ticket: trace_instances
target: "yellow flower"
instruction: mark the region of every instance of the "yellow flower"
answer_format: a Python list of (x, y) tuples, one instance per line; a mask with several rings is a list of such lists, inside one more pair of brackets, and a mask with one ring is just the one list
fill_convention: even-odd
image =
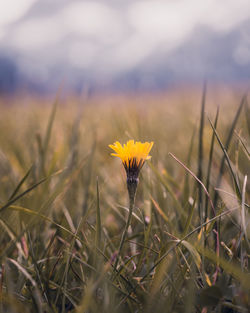
[(153, 142), (147, 142), (143, 143), (139, 142), (134, 142), (134, 140), (129, 140), (127, 143), (122, 146), (117, 140), (113, 145), (109, 145), (109, 147), (115, 151), (117, 153), (112, 153), (111, 155), (119, 157), (121, 159), (125, 169), (127, 173), (128, 178), (133, 177), (133, 178), (137, 178), (139, 174), (139, 172), (143, 165), (145, 161), (151, 158), (152, 157), (148, 155), (153, 145)]
[(139, 178), (138, 178), (140, 170), (145, 162), (145, 160), (150, 159), (149, 153), (153, 145), (153, 142), (147, 142), (143, 143), (139, 142), (134, 142), (134, 140), (130, 140), (122, 146), (120, 142), (116, 141), (113, 145), (108, 146), (116, 152), (111, 154), (112, 155), (118, 157), (121, 159), (127, 174), (127, 188), (129, 196), (129, 212), (127, 220), (123, 234), (121, 240), (114, 267), (114, 272), (116, 272), (117, 267), (121, 253), (127, 234), (128, 228), (130, 224), (131, 219), (134, 206), (137, 187), (139, 182)]

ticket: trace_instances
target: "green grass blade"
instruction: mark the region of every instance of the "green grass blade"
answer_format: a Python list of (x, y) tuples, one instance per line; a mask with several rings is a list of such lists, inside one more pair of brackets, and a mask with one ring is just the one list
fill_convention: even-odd
[[(18, 237), (14, 230), (12, 229), (10, 225), (8, 225), (8, 223), (0, 217), (0, 224), (8, 234), (11, 240), (16, 242), (16, 246), (18, 251), (21, 256), (25, 258), (25, 253), (20, 243), (19, 241), (18, 243), (17, 237)], [(3, 235), (3, 232), (2, 233)]]
[(43, 162), (45, 163), (47, 151), (48, 151), (49, 142), (51, 137), (52, 129), (56, 113), (58, 102), (58, 96), (54, 102), (53, 106), (49, 119), (47, 126), (45, 135), (43, 143)]
[[(241, 112), (245, 102), (246, 102), (246, 95), (244, 95), (241, 100), (239, 107), (236, 113), (230, 129), (226, 140), (225, 147), (225, 151), (227, 152), (229, 148), (233, 134)], [(222, 177), (224, 172), (224, 168), (226, 159), (225, 152), (224, 154), (221, 161), (219, 173), (216, 184), (216, 188), (219, 188), (221, 183)], [(214, 206), (216, 207), (219, 195), (218, 192), (215, 192), (214, 199)]]
[[(201, 259), (200, 255), (196, 249), (192, 244), (185, 240), (184, 239), (181, 243), (190, 253), (198, 269), (200, 269), (201, 263)], [(179, 240), (175, 241), (178, 242), (178, 241)]]
[(211, 206), (214, 212), (215, 212), (214, 206), (209, 193), (208, 192), (205, 186), (202, 181), (200, 181), (198, 177), (188, 168), (178, 159), (171, 153), (168, 154), (175, 159), (187, 172), (191, 174), (191, 176), (193, 176), (196, 180), (202, 187), (205, 193), (209, 200)]
[(234, 132), (237, 137), (243, 148), (243, 150), (248, 158), (249, 160), (250, 158), (250, 153), (245, 143), (244, 142), (244, 141), (239, 134), (235, 131), (236, 132)]
[(94, 259), (94, 263), (96, 268), (99, 268), (100, 262), (98, 262), (98, 253), (97, 253), (101, 248), (101, 214), (100, 210), (99, 191), (99, 186), (98, 179), (97, 177), (96, 184), (96, 225), (95, 230), (96, 228), (95, 237), (95, 244)]
[(185, 236), (188, 232), (189, 228), (191, 224), (195, 209), (196, 201), (197, 196), (194, 197), (196, 198), (194, 198), (192, 206), (188, 216), (186, 224), (184, 230), (183, 235)]
[(20, 181), (15, 189), (9, 198), (9, 201), (13, 199), (16, 195), (22, 186), (24, 182), (25, 182), (29, 175), (33, 167), (33, 164), (31, 167)]
[(10, 200), (4, 205), (1, 207), (0, 208), (0, 212), (1, 212), (7, 208), (15, 202), (20, 199), (27, 194), (44, 182), (52, 176), (48, 176), (50, 177), (46, 177), (42, 179), (38, 182), (33, 185), (29, 188), (19, 195), (15, 197)]
[(26, 214), (38, 217), (45, 221), (46, 221), (56, 226), (67, 233), (79, 240), (80, 242), (84, 244), (84, 242), (77, 236), (72, 232), (63, 226), (55, 222), (50, 218), (44, 215), (30, 209), (19, 206), (13, 205), (9, 206), (9, 209), (20, 212)]
[(100, 210), (99, 193), (99, 188), (98, 179), (97, 177), (96, 188), (96, 196), (97, 200), (96, 211), (96, 239), (95, 237), (96, 246), (99, 250), (100, 249), (101, 243), (101, 215)]
[(241, 193), (236, 176), (232, 168), (232, 166), (226, 149), (222, 143), (216, 130), (210, 119), (208, 118), (210, 124), (213, 130), (217, 140), (224, 154), (224, 157), (228, 164), (230, 172), (231, 172), (235, 186), (237, 195), (239, 198), (240, 200), (241, 198)]
[[(188, 202), (190, 193), (190, 188), (189, 177), (188, 173), (186, 173), (184, 182), (183, 193), (183, 197), (184, 201), (183, 203), (184, 205)], [(187, 167), (190, 167), (191, 163), (193, 147), (194, 147), (194, 142), (196, 130), (196, 128), (194, 128), (192, 135), (188, 152), (187, 165)]]
[[(207, 171), (206, 184), (206, 188), (209, 193), (210, 182), (211, 172), (213, 156), (214, 146), (215, 138), (215, 134), (213, 131), (211, 142), (209, 155), (209, 159)], [(219, 114), (219, 106), (217, 106), (216, 117), (215, 116), (214, 126), (215, 130), (217, 127), (218, 120)], [(208, 198), (206, 198), (205, 205), (205, 216), (204, 221), (206, 221), (208, 216)]]
[[(204, 84), (202, 96), (201, 107), (200, 123), (199, 136), (198, 155), (198, 171), (197, 176), (200, 181), (204, 180), (203, 179), (203, 164), (204, 160), (203, 155), (203, 142), (204, 122), (205, 107), (206, 91), (206, 84)], [(204, 221), (203, 202), (203, 195), (202, 188), (201, 184), (198, 184), (198, 209), (200, 220), (202, 223)]]

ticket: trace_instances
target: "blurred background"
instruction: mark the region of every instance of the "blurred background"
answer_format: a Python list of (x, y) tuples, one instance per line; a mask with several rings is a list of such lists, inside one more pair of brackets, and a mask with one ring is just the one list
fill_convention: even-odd
[(80, 92), (87, 88), (93, 92), (104, 91), (142, 91), (163, 90), (177, 85), (196, 84), (206, 80), (217, 83), (244, 84), (249, 82), (250, 74), (250, 0), (188, 0), (126, 0), (98, 0), (94, 1), (60, 0), (7, 0), (0, 0), (0, 93), (7, 93), (20, 90), (26, 90), (38, 93), (55, 93), (62, 83), (71, 91)]

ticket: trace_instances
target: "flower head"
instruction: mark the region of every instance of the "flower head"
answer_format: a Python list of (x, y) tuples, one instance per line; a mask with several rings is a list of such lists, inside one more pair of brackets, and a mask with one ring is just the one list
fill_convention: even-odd
[(123, 164), (126, 171), (128, 180), (134, 179), (138, 179), (139, 173), (145, 161), (146, 160), (151, 158), (152, 157), (148, 155), (153, 145), (153, 142), (147, 142), (143, 143), (139, 142), (134, 142), (134, 140), (129, 140), (127, 143), (122, 146), (118, 141), (113, 144), (108, 146), (116, 152), (117, 153), (112, 153), (111, 155), (119, 157), (122, 161)]

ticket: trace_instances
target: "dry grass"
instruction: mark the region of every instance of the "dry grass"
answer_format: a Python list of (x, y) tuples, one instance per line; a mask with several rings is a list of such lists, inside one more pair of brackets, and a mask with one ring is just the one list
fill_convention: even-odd
[[(201, 92), (194, 89), (168, 92), (164, 94), (148, 95), (107, 96), (88, 98), (72, 97), (58, 101), (52, 106), (50, 101), (36, 98), (23, 97), (1, 101), (0, 132), (0, 296), (2, 312), (152, 312), (247, 312), (250, 284), (248, 269), (249, 243), (249, 209), (248, 202), (249, 186), (244, 179), (249, 171), (249, 110), (246, 97), (240, 108), (241, 94), (229, 89), (214, 89), (208, 92), (205, 105), (204, 126), (201, 122)], [(130, 139), (155, 141), (152, 153), (152, 161), (142, 169), (134, 214), (117, 273), (113, 273), (113, 265), (126, 219), (128, 201), (124, 171), (119, 161), (110, 157), (108, 145), (116, 140), (123, 142)], [(208, 122), (208, 116), (214, 122), (218, 103), (220, 108), (216, 133)], [(208, 189), (208, 198), (203, 187), (196, 181), (199, 177)], [(217, 197), (215, 187), (221, 188)], [(100, 213), (100, 224), (95, 222)], [(214, 213), (210, 201), (215, 207)]]

